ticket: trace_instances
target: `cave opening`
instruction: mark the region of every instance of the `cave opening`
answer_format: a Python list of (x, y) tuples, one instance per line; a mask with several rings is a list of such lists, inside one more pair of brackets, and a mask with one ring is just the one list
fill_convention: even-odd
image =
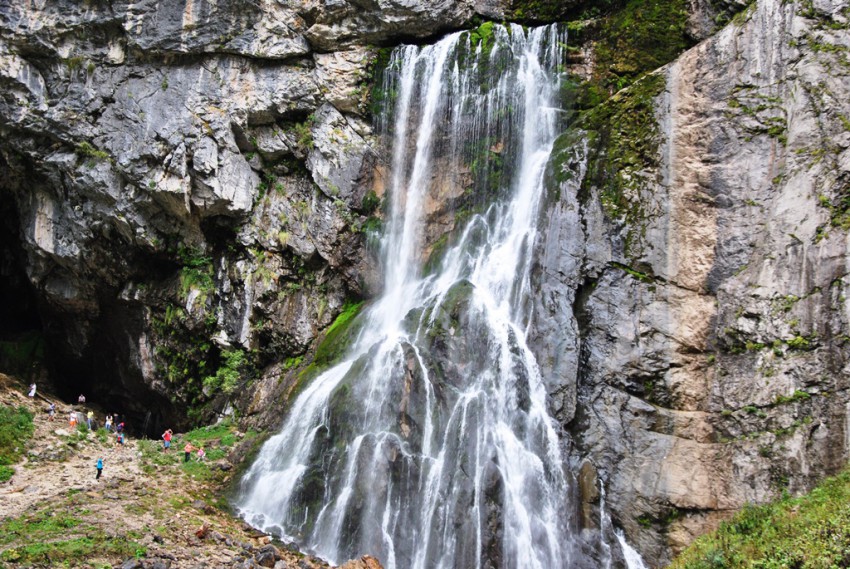
[[(182, 429), (188, 425), (185, 412), (167, 397), (146, 382), (139, 362), (151, 362), (150, 354), (142, 352), (153, 347), (144, 346), (144, 306), (137, 302), (120, 299), (120, 287), (100, 283), (95, 288), (95, 298), (86, 298), (86, 306), (98, 307), (90, 312), (70, 309), (50, 301), (50, 297), (31, 278), (28, 269), (32, 264), (26, 248), (26, 214), (21, 212), (13, 189), (0, 183), (0, 321), (0, 372), (18, 380), (18, 389), (25, 391), (30, 383), (35, 382), (41, 395), (51, 394), (68, 404), (76, 404), (81, 393), (86, 397), (86, 408), (94, 409), (97, 417), (107, 414), (119, 415), (125, 422), (129, 435), (157, 437), (164, 428)], [(165, 271), (157, 258), (138, 265), (149, 276), (157, 277)], [(95, 249), (122, 250), (105, 242), (96, 245)], [(99, 251), (90, 251), (86, 254), (100, 255)], [(56, 268), (51, 275), (61, 272)]]
[(13, 199), (0, 189), (0, 300), (0, 371), (15, 377), (26, 383), (44, 380), (43, 375), (45, 355), (45, 338), (38, 307), (38, 297), (26, 273), (26, 253), (21, 245), (22, 240), (19, 234), (20, 223)]

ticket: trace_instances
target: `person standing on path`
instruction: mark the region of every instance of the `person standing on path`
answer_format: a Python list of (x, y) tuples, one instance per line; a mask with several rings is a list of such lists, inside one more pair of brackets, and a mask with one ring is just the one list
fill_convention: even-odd
[(81, 405), (85, 404), (86, 400), (85, 396), (82, 394), (80, 394), (78, 398), (78, 403)]
[(166, 453), (168, 451), (171, 445), (171, 441), (172, 439), (173, 433), (171, 429), (167, 429), (162, 436), (164, 442), (163, 443), (164, 446), (163, 449)]
[(111, 432), (111, 430), (113, 419), (112, 415), (107, 415), (105, 419), (105, 423), (104, 426), (107, 431), (107, 432)]
[(102, 458), (98, 458), (96, 466), (97, 472), (96, 476), (96, 480), (98, 480), (101, 476), (103, 468), (103, 460)]
[(92, 423), (94, 415), (93, 411), (89, 410), (86, 416), (88, 428), (91, 432), (92, 428)]
[(48, 410), (49, 415), (48, 420), (52, 422), (55, 418), (56, 407), (55, 403), (51, 403)]
[(35, 397), (37, 388), (36, 383), (32, 383), (29, 390), (28, 397), (33, 398)]
[(187, 442), (184, 448), (184, 463), (185, 463), (189, 462), (191, 455), (191, 454), (194, 449), (193, 445), (189, 442)]
[(76, 427), (77, 423), (77, 415), (75, 411), (71, 411), (69, 417), (69, 423), (71, 428), (73, 429)]

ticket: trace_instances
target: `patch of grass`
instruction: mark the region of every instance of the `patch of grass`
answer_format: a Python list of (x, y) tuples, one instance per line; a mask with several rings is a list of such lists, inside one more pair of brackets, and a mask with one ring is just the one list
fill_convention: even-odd
[(846, 567), (850, 557), (850, 471), (846, 469), (837, 476), (824, 481), (808, 494), (798, 498), (792, 498), (786, 494), (781, 500), (761, 506), (747, 506), (732, 519), (722, 524), (717, 531), (700, 538), (673, 562), (671, 569), (705, 569), (717, 567), (787, 568), (798, 567)]
[(799, 401), (807, 400), (811, 398), (811, 394), (807, 392), (798, 389), (794, 391), (791, 395), (787, 396), (780, 395), (776, 397), (775, 404), (780, 405), (794, 402)]
[(96, 148), (86, 140), (77, 144), (76, 149), (78, 154), (83, 157), (93, 158), (99, 160), (109, 160), (111, 156), (107, 152)]
[(10, 466), (20, 461), (34, 430), (32, 414), (24, 407), (14, 408), (0, 404), (0, 468), (0, 482), (8, 480), (15, 472)]
[(32, 563), (47, 563), (54, 568), (58, 563), (72, 566), (81, 566), (74, 562), (88, 563), (91, 558), (138, 556), (144, 556), (147, 550), (144, 546), (120, 536), (110, 536), (101, 530), (93, 527), (86, 527), (86, 535), (63, 539), (47, 541), (40, 541), (29, 543), (5, 550), (0, 555), (1, 560), (17, 564)]
[(789, 348), (793, 350), (804, 351), (812, 349), (812, 345), (811, 338), (807, 338), (803, 336), (798, 335), (786, 341)]

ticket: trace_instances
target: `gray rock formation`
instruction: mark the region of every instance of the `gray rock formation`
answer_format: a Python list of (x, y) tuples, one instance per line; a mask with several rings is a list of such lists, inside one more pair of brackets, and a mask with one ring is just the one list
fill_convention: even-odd
[(364, 249), (362, 202), (378, 160), (363, 112), (374, 52), (363, 47), (338, 54), (312, 54), (303, 14), (314, 8), (272, 2), (123, 2), (0, 4), (3, 39), (0, 43), (0, 128), (4, 195), (12, 197), (28, 279), (42, 301), (39, 310), (55, 353), (52, 361), (61, 362), (69, 396), (77, 388), (126, 408), (141, 424), (146, 410), (153, 409), (164, 419), (179, 421), (186, 404), (204, 413), (204, 401), (215, 402), (211, 389), (200, 382), (226, 364), (226, 352), (259, 350), (239, 371), (259, 378), (265, 365), (302, 356), (348, 298), (360, 298), (377, 284)]
[[(653, 564), (659, 564), (748, 502), (763, 502), (784, 492), (804, 492), (820, 477), (841, 468), (850, 453), (848, 437), (850, 305), (848, 301), (848, 181), (850, 177), (850, 89), (846, 51), (850, 45), (847, 2), (793, 3), (759, 0), (731, 24), (657, 73), (660, 89), (650, 94), (647, 138), (653, 150), (647, 161), (620, 166), (616, 174), (622, 196), (612, 196), (610, 182), (598, 176), (599, 161), (619, 158), (605, 153), (605, 143), (578, 130), (565, 134), (552, 165), (553, 203), (546, 213), (546, 240), (539, 256), (538, 354), (552, 377), (576, 376), (578, 386), (552, 385), (553, 406), (575, 439), (575, 463), (591, 463), (607, 490), (607, 505), (615, 521)], [(641, 83), (605, 104), (614, 109), (628, 108), (647, 93)], [(615, 111), (608, 131), (634, 134), (633, 123), (618, 123)], [(581, 483), (592, 494), (597, 484)]]

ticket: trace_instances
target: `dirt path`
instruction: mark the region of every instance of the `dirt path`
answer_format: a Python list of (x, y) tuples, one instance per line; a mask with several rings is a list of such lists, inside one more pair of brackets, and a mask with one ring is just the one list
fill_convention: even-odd
[[(33, 412), (35, 432), (29, 443), (25, 461), (15, 466), (16, 473), (0, 492), (0, 516), (17, 517), (38, 502), (61, 497), (70, 490), (83, 491), (93, 490), (109, 481), (133, 482), (142, 474), (135, 440), (128, 440), (124, 446), (116, 445), (112, 436), (104, 443), (98, 440), (93, 432), (83, 440), (76, 430), (70, 427), (67, 419), (73, 408), (58, 400), (41, 397), (34, 401), (16, 391), (7, 389), (0, 392), (0, 403), (11, 406), (23, 406)], [(49, 421), (45, 410), (51, 401), (58, 405), (55, 421)], [(104, 474), (100, 480), (95, 480), (97, 458), (104, 458)]]
[[(116, 445), (113, 438), (70, 429), (67, 418), (73, 408), (48, 396), (32, 400), (21, 392), (23, 388), (0, 374), (0, 404), (30, 409), (34, 416), (34, 435), (29, 444), (25, 461), (14, 466), (16, 472), (9, 481), (0, 484), (0, 567), (50, 567), (61, 566), (100, 569), (111, 566), (126, 569), (241, 568), (272, 567), (279, 569), (322, 569), (330, 566), (271, 540), (228, 513), (220, 495), (220, 486), (195, 477), (182, 467), (177, 448), (171, 451), (175, 456), (161, 454), (157, 442), (128, 439), (124, 447)], [(381, 569), (377, 561), (368, 557), (342, 565), (347, 569)], [(49, 422), (46, 410), (51, 401), (57, 404), (56, 420)], [(97, 458), (104, 458), (102, 479), (95, 480)]]

